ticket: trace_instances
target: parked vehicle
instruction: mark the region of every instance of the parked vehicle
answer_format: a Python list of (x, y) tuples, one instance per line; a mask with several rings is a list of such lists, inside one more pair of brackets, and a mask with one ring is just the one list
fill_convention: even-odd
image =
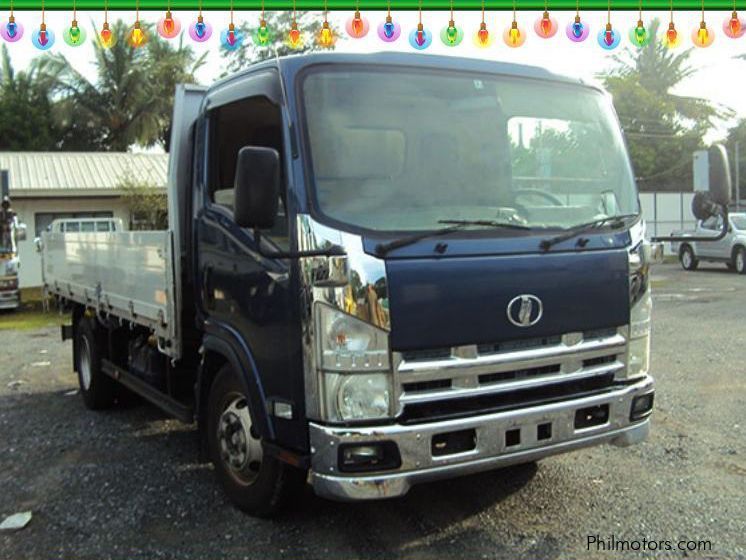
[(179, 86), (175, 101), (168, 190), (170, 228), (166, 231), (114, 233), (44, 233), (44, 279), (47, 289), (72, 310), (72, 324), (62, 334), (74, 340), (74, 361), (85, 405), (96, 410), (116, 402), (122, 384), (184, 421), (197, 420), (204, 449), (230, 499), (242, 509), (262, 516), (274, 512), (299, 484), (308, 481), (320, 496), (355, 501), (402, 496), (416, 483), (482, 471), (598, 444), (631, 445), (647, 437), (655, 387), (649, 372), (651, 246), (645, 242), (635, 183), (610, 97), (594, 87), (535, 68), (484, 61), (403, 54), (360, 55), (327, 53), (262, 62), (209, 88)]
[(116, 232), (125, 231), (124, 222), (118, 218), (66, 218), (54, 220), (50, 225), (48, 231), (55, 232)]
[[(681, 242), (672, 244), (672, 250), (677, 253), (682, 267), (687, 270), (696, 270), (700, 261), (724, 263), (730, 269), (742, 274), (746, 274), (746, 213), (731, 213), (728, 217), (728, 225), (727, 234), (720, 239), (692, 241), (682, 240)], [(671, 234), (685, 238), (689, 236), (710, 237), (715, 238), (723, 228), (725, 218), (721, 215), (716, 215), (703, 220), (699, 220), (694, 230), (679, 231)]]
[(26, 240), (26, 228), (25, 224), (20, 223), (11, 208), (9, 198), (6, 194), (3, 198), (0, 210), (0, 310), (17, 309), (21, 303), (19, 284), (19, 277), (20, 260), (18, 254), (18, 242)]

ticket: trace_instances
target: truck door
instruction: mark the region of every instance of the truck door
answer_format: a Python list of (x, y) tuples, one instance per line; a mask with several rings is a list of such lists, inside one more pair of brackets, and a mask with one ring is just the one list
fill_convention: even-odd
[[(213, 331), (249, 358), (253, 371), (243, 371), (244, 375), (259, 377), (258, 387), (264, 394), (258, 396), (264, 403), (274, 398), (301, 404), (303, 387), (291, 378), (291, 372), (298, 371), (297, 379), (302, 380), (300, 336), (292, 317), (297, 317), (297, 305), (290, 282), (290, 262), (285, 259), (268, 258), (260, 254), (289, 249), (288, 233), (289, 221), (285, 210), (287, 181), (283, 177), (280, 201), (274, 229), (261, 235), (262, 252), (252, 231), (239, 227), (233, 219), (235, 170), (239, 150), (245, 146), (271, 147), (279, 151), (284, 170), (285, 156), (282, 119), (277, 93), (276, 73), (272, 72), (244, 78), (239, 88), (234, 83), (228, 92), (208, 93), (206, 111), (197, 134), (203, 134), (204, 149), (198, 152), (204, 157), (203, 184), (197, 188), (195, 208), (201, 207), (196, 214), (196, 285), (198, 293), (198, 315), (207, 320)], [(295, 439), (298, 448), (304, 445), (305, 431), (294, 429), (298, 419), (275, 421), (276, 436), (287, 444)]]
[[(730, 235), (726, 235), (725, 238), (715, 241), (699, 242), (696, 246), (701, 257), (717, 259), (724, 259), (730, 257)], [(723, 220), (722, 216), (714, 216), (702, 222), (701, 228), (704, 235), (710, 235), (714, 237), (722, 231)]]

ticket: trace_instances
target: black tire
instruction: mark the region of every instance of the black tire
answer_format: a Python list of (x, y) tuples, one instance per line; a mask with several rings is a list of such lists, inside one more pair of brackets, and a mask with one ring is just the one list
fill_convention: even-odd
[(686, 270), (696, 270), (698, 266), (699, 262), (694, 253), (690, 245), (685, 244), (681, 248), (679, 252), (679, 260), (682, 267)]
[(258, 517), (270, 517), (279, 512), (291, 496), (299, 493), (306, 478), (306, 473), (263, 453), (260, 439), (251, 425), (248, 400), (240, 382), (230, 366), (225, 364), (217, 374), (209, 393), (207, 411), (207, 439), (209, 453), (219, 481), (229, 499), (242, 511)]
[(116, 397), (117, 384), (113, 379), (101, 371), (101, 351), (102, 337), (98, 335), (92, 320), (84, 317), (80, 319), (77, 330), (76, 339), (77, 369), (80, 390), (86, 407), (92, 410), (101, 410), (109, 408), (113, 405)]
[(733, 257), (733, 268), (737, 274), (746, 274), (746, 249), (743, 247), (738, 247), (734, 250)]

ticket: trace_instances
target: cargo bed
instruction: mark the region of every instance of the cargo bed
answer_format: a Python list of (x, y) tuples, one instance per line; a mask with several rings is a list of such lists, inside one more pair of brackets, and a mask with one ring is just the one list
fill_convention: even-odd
[(55, 233), (46, 232), (42, 236), (42, 270), (45, 290), (65, 300), (80, 303), (96, 310), (152, 329), (159, 339), (159, 345), (164, 353), (176, 358), (179, 352), (173, 278), (172, 235), (170, 231), (143, 231), (139, 232)]

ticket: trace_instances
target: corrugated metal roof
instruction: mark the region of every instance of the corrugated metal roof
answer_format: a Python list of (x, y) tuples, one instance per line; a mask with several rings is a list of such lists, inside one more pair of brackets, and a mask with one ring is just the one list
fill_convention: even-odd
[(9, 171), (10, 194), (33, 196), (35, 192), (60, 191), (60, 196), (87, 191), (115, 190), (124, 178), (131, 178), (165, 189), (167, 178), (168, 154), (157, 154), (109, 152), (0, 152), (0, 169), (5, 169)]

